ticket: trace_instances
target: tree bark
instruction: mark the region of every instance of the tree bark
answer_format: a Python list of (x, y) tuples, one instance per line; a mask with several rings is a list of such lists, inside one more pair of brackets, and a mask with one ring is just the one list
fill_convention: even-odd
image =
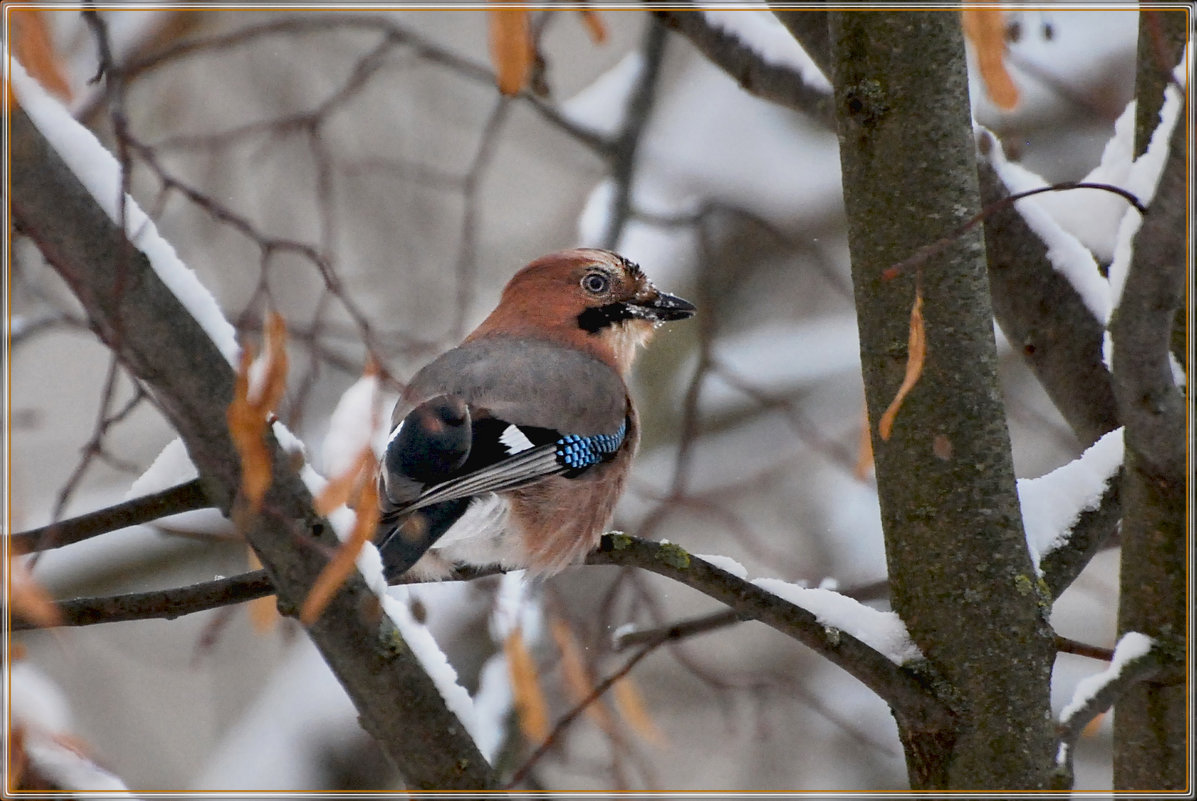
[[(1191, 606), (1187, 576), (1185, 503), (1187, 492), (1185, 397), (1174, 381), (1169, 356), (1179, 312), (1183, 311), (1187, 253), (1185, 235), (1192, 214), (1186, 185), (1187, 115), (1183, 110), (1170, 138), (1168, 158), (1155, 195), (1134, 242), (1134, 252), (1122, 296), (1111, 320), (1114, 386), (1120, 416), (1126, 429), (1118, 635), (1135, 630), (1162, 641), (1173, 662), (1151, 680), (1131, 687), (1116, 705), (1114, 719), (1114, 788), (1121, 791), (1186, 790), (1187, 761), (1191, 758), (1186, 721), (1189, 704), (1183, 667), (1192, 651), (1185, 638)], [(1188, 35), (1188, 15), (1184, 10), (1141, 12), (1137, 84), (1136, 154), (1144, 152), (1157, 125), (1164, 91)]]
[[(11, 202), (14, 224), (32, 239), (86, 308), (93, 330), (146, 388), (182, 437), (209, 498), (227, 513), (235, 507), (241, 469), (224, 417), (233, 395), (233, 372), (210, 338), (72, 173), (21, 109), (11, 108)], [(413, 789), (471, 790), (496, 788), (497, 778), (456, 716), (449, 710), (432, 681), (386, 616), (379, 616), (378, 600), (355, 573), (308, 632), (357, 708), (364, 728), (376, 738)], [(271, 438), (274, 480), (257, 515), (243, 517), (245, 534), (276, 586), (282, 610), (298, 610), (337, 541), (328, 526), (312, 509), (312, 500), (286, 455)]]
[[(864, 374), (893, 601), (916, 642), (947, 682), (961, 724), (954, 738), (925, 738), (904, 730), (902, 738), (914, 789), (1031, 790), (1046, 788), (1055, 752), (1048, 699), (1054, 642), (1046, 618), (1048, 600), (1030, 563), (1018, 504), (1004, 410), (997, 384), (993, 322), (982, 235), (975, 229), (898, 279), (883, 281), (884, 269), (944, 236), (979, 210), (979, 198), (962, 35), (957, 12), (933, 11), (831, 12), (831, 45), (844, 190)], [(904, 379), (915, 292), (922, 295), (927, 355), (920, 378), (903, 403), (888, 441), (880, 438), (876, 425)]]

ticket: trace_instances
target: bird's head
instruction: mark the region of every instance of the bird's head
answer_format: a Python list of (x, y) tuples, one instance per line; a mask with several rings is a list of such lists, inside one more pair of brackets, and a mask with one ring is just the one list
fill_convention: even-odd
[(573, 249), (538, 258), (515, 274), (504, 289), (498, 306), (466, 341), (495, 336), (510, 336), (546, 339), (593, 352), (614, 365), (624, 375), (630, 369), (636, 347), (646, 343), (655, 329), (664, 322), (688, 318), (695, 313), (695, 306), (679, 297), (659, 291), (636, 264), (613, 252), (596, 249)]

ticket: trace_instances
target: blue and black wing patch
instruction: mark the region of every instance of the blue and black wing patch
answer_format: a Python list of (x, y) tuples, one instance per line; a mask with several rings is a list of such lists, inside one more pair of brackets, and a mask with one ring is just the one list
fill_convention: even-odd
[[(564, 435), (542, 428), (517, 427), (501, 422), (503, 436), (488, 440), (476, 440), (476, 449), (501, 453), (501, 457), (480, 463), (472, 451), (459, 474), (427, 488), (407, 509), (416, 509), (448, 500), (491, 492), (514, 490), (553, 475), (578, 476), (587, 469), (612, 457), (623, 444), (627, 430), (626, 420), (615, 433), (585, 436)], [(518, 431), (527, 445), (513, 452), (501, 440), (515, 441), (511, 428)], [(554, 437), (549, 442), (543, 441), (550, 436)]]
[(626, 419), (614, 433), (592, 435), (563, 434), (550, 428), (515, 425), (493, 417), (471, 414), (469, 408), (458, 399), (444, 394), (425, 402), (408, 414), (392, 434), (384, 458), (388, 486), (402, 487), (412, 498), (398, 502), (394, 497), (380, 520), (380, 545), (389, 581), (400, 576), (463, 516), (473, 496), (517, 489), (556, 474), (571, 478), (612, 457), (621, 448), (627, 435)]

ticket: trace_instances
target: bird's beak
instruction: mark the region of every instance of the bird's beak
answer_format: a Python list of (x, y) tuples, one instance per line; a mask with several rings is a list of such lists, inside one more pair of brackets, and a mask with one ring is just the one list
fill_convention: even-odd
[(643, 318), (655, 322), (663, 322), (679, 320), (689, 318), (695, 314), (696, 308), (692, 303), (674, 295), (658, 291), (655, 297), (635, 304), (636, 308), (641, 311)]

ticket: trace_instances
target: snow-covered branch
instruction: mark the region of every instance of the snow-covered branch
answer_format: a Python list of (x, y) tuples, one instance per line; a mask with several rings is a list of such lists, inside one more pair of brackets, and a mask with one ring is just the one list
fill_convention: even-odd
[[(14, 221), (36, 244), (86, 308), (96, 331), (133, 375), (145, 384), (181, 436), (213, 502), (231, 511), (240, 481), (239, 461), (224, 416), (233, 395), (234, 376), (228, 360), (234, 346), (216, 347), (212, 335), (180, 301), (178, 288), (166, 286), (148, 255), (125, 236), (23, 109), (14, 109), (10, 123), (11, 197)], [(415, 655), (402, 642), (393, 626), (381, 626), (361, 614), (375, 596), (360, 578), (351, 578), (332, 600), (326, 612), (308, 631), (357, 706), (364, 727), (380, 742), (414, 788), (476, 788), (494, 785), (493, 773)], [(326, 562), (323, 549), (294, 547), (299, 540), (336, 546), (328, 524), (313, 513), (311, 496), (290, 465), (286, 453), (270, 437), (272, 481), (259, 513), (239, 516), (245, 535), (261, 558), (285, 607), (298, 609)], [(398, 698), (405, 699), (407, 713), (400, 719), (389, 711)], [(68, 130), (79, 127), (66, 116), (57, 124)], [(109, 188), (120, 185), (118, 177), (108, 176)], [(82, 161), (94, 169), (95, 158)]]
[(798, 112), (807, 114), (829, 128), (834, 127), (830, 87), (798, 44), (778, 22), (769, 15), (749, 10), (739, 10), (723, 12), (654, 9), (650, 12), (664, 25), (684, 36), (706, 57), (738, 82), (748, 93)]
[[(1122, 428), (1106, 434), (1078, 459), (1043, 476), (1033, 479), (1020, 479), (1017, 483), (1025, 530), (1032, 562), (1041, 575), (1045, 575), (1043, 561), (1056, 551), (1081, 550), (1091, 556), (1100, 542), (1083, 542), (1085, 531), (1077, 531), (1083, 513), (1097, 511), (1103, 504), (1123, 462)], [(1062, 576), (1053, 577), (1053, 591), (1053, 598), (1067, 585)]]
[[(1096, 319), (1073, 283), (1055, 268), (1048, 256), (1048, 246), (1018, 210), (1006, 207), (988, 217), (984, 226), (988, 272), (995, 317), (1009, 341), (1020, 349), (1047, 393), (1082, 443), (1087, 446), (1119, 425), (1109, 373), (1102, 361), (1103, 323)], [(1011, 194), (987, 156), (977, 159), (982, 203), (989, 208)], [(978, 135), (982, 153), (995, 144), (988, 133)]]
[[(588, 556), (587, 563), (640, 567), (680, 582), (723, 603), (743, 617), (759, 621), (799, 641), (850, 673), (888, 702), (897, 717), (912, 726), (929, 731), (947, 726), (952, 713), (914, 671), (897, 663), (917, 654), (913, 649), (900, 652), (892, 645), (901, 639), (888, 636), (873, 639), (874, 645), (837, 626), (844, 626), (868, 638), (869, 626), (857, 626), (863, 606), (841, 595), (854, 608), (848, 615), (841, 614), (844, 604), (824, 604), (817, 614), (755, 582), (747, 581), (730, 559), (720, 567), (673, 544), (648, 541), (617, 532), (605, 535), (599, 549)], [(779, 582), (773, 589), (798, 590), (798, 586)], [(892, 625), (872, 628), (893, 633)]]
[(1111, 664), (1103, 671), (1078, 682), (1071, 700), (1061, 711), (1059, 719), (1059, 742), (1056, 757), (1056, 774), (1054, 778), (1059, 788), (1071, 788), (1075, 746), (1085, 727), (1098, 715), (1108, 710), (1129, 687), (1154, 675), (1162, 668), (1156, 644), (1151, 638), (1137, 632), (1128, 632), (1118, 641)]

